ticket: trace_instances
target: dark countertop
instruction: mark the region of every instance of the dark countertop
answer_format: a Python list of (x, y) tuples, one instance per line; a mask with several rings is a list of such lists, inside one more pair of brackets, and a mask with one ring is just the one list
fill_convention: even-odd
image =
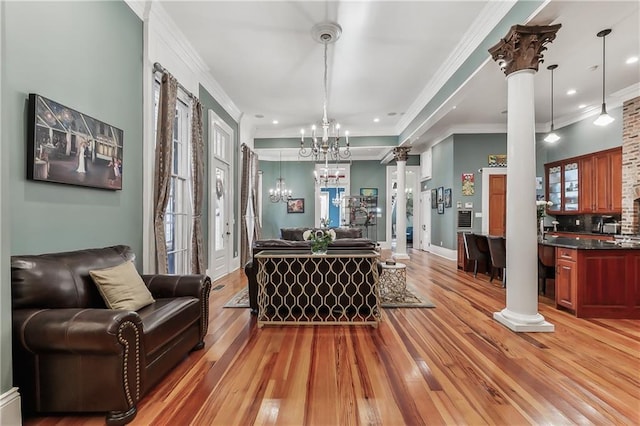
[(640, 250), (640, 243), (610, 241), (606, 241), (593, 239), (580, 239), (564, 237), (552, 237), (548, 236), (538, 243), (544, 245), (572, 249), (603, 250)]

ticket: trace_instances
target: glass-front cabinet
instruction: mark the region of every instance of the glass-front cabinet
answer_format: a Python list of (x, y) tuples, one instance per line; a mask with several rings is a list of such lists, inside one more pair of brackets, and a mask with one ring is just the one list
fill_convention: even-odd
[(548, 192), (546, 200), (550, 201), (554, 204), (546, 209), (551, 213), (559, 212), (561, 210), (562, 194), (562, 180), (561, 165), (556, 165), (558, 166), (548, 167), (547, 174), (547, 179), (548, 185), (547, 190)]
[(567, 212), (577, 212), (579, 209), (578, 176), (578, 171), (579, 167), (577, 162), (564, 164), (564, 210)]
[(548, 214), (576, 213), (580, 211), (579, 188), (579, 175), (580, 171), (579, 162), (574, 161), (570, 162), (564, 162), (554, 163), (546, 165), (547, 196), (547, 200), (554, 204), (547, 208)]

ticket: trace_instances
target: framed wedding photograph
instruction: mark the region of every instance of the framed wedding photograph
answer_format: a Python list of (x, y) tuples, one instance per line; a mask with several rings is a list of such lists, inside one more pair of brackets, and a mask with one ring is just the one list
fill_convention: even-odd
[(122, 190), (123, 150), (123, 130), (52, 100), (33, 93), (29, 95), (27, 122), (27, 178), (31, 180), (57, 183), (114, 190)]
[(444, 214), (444, 203), (438, 203), (437, 208), (438, 215), (439, 214)]
[(437, 190), (437, 202), (439, 203), (443, 203), (444, 201), (444, 188), (442, 187), (438, 187)]
[(448, 188), (444, 190), (444, 207), (447, 208), (451, 208), (452, 206), (452, 192), (451, 188)]
[(292, 198), (288, 200), (287, 201), (287, 213), (304, 213), (304, 198)]
[(431, 189), (431, 207), (432, 209), (436, 209), (437, 207), (437, 189)]

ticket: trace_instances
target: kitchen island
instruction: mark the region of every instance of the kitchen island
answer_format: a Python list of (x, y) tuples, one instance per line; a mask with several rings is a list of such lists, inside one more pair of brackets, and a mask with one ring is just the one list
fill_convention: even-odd
[(640, 244), (636, 242), (625, 242), (557, 237), (548, 237), (538, 242), (545, 247), (553, 247), (555, 251), (556, 286), (555, 293), (557, 307), (566, 309), (574, 313), (577, 317), (590, 318), (617, 318), (640, 319)]

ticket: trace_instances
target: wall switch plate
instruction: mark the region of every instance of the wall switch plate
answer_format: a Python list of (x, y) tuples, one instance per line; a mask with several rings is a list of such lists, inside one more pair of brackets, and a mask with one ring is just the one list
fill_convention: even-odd
[(580, 225), (580, 220), (578, 219), (576, 219), (575, 222), (576, 225)]
[(478, 218), (482, 217), (482, 212), (476, 212), (475, 215), (476, 218)]

